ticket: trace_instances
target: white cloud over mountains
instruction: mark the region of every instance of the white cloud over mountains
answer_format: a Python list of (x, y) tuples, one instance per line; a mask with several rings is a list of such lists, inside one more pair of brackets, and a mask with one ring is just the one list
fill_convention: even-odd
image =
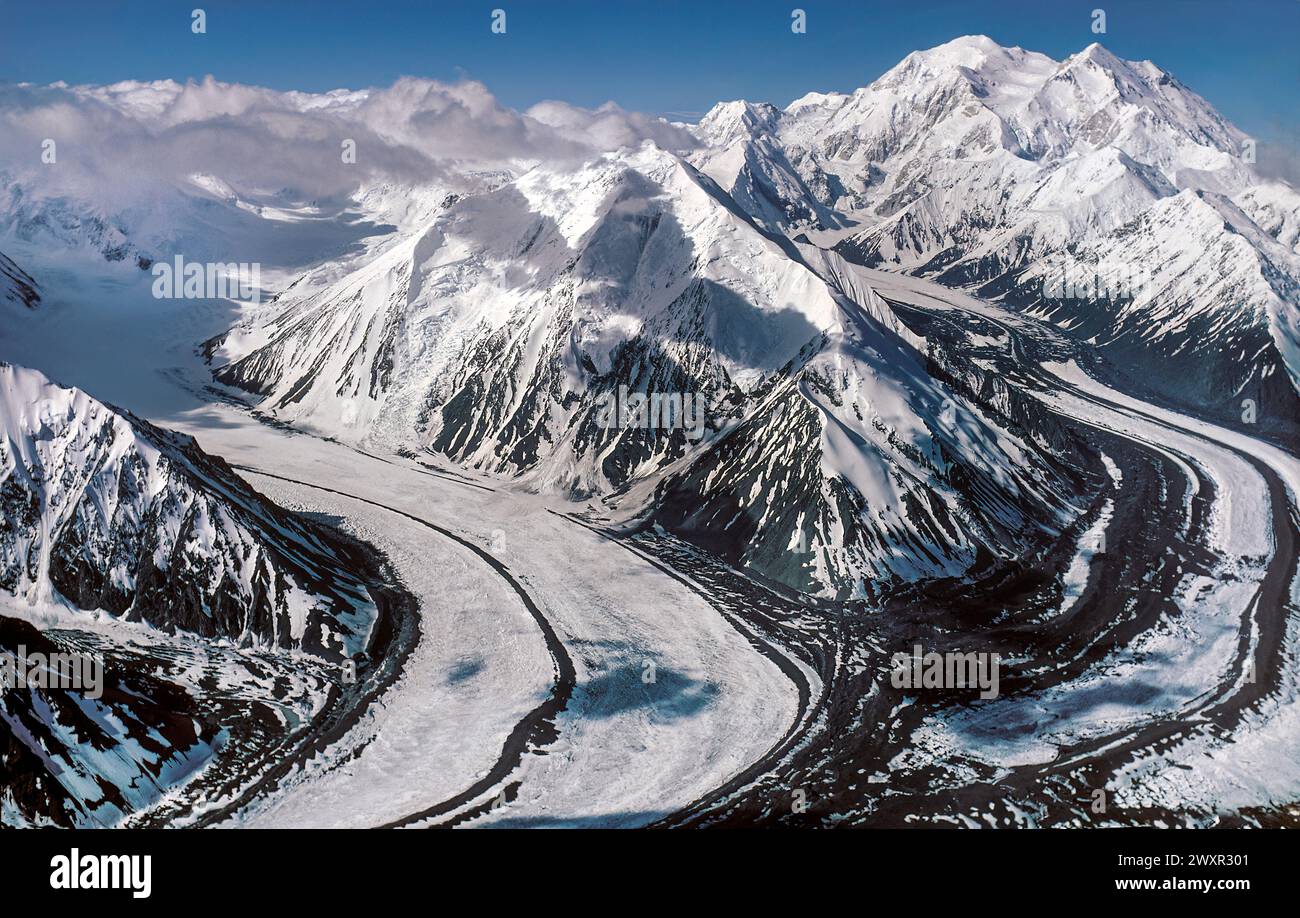
[[(110, 209), (135, 205), (196, 174), (210, 174), (243, 191), (272, 193), (284, 190), (307, 199), (348, 193), (369, 181), (433, 182), (463, 170), (525, 167), (536, 161), (585, 158), (649, 139), (670, 150), (694, 146), (691, 133), (660, 119), (624, 110), (611, 103), (592, 111), (549, 101), (522, 112), (503, 106), (481, 82), (449, 83), (405, 77), (386, 88), (311, 94), (221, 82), (209, 77), (199, 82), (126, 82), (105, 86), (8, 84), (0, 87), (0, 174), (12, 181), (39, 186), (45, 193), (89, 198)], [(57, 143), (57, 169), (42, 162), (42, 143), (48, 139)], [(356, 141), (356, 163), (343, 162), (342, 143)]]

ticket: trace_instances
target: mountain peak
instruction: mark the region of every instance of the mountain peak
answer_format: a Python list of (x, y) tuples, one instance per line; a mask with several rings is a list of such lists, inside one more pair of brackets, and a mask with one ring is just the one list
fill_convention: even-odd
[(786, 112), (793, 112), (807, 107), (836, 106), (841, 105), (850, 98), (849, 94), (838, 92), (820, 92), (814, 91), (805, 94), (791, 102), (786, 108)]
[(979, 85), (982, 95), (994, 86), (1008, 84), (1024, 86), (1045, 81), (1058, 66), (1056, 61), (1040, 53), (1027, 51), (1017, 46), (1005, 47), (985, 35), (966, 35), (928, 49), (911, 53), (862, 92), (877, 88), (909, 88), (933, 85), (937, 82), (945, 85), (956, 79)]
[(724, 145), (733, 141), (738, 137), (751, 137), (773, 130), (781, 111), (770, 103), (736, 100), (717, 103), (701, 119), (698, 125), (700, 133), (712, 143)]
[(1129, 69), (1128, 63), (1115, 55), (1098, 42), (1093, 42), (1077, 53), (1069, 57), (1064, 62), (1066, 66), (1078, 62), (1088, 62), (1107, 69)]
[(948, 66), (958, 66), (977, 70), (990, 59), (1005, 58), (1010, 57), (1012, 49), (1005, 48), (987, 36), (983, 35), (968, 35), (956, 38), (926, 50), (916, 52), (908, 58), (915, 58), (936, 69)]
[(997, 50), (1008, 50), (987, 35), (979, 34), (971, 34), (957, 37), (942, 45), (935, 47), (971, 47), (986, 51)]
[(734, 119), (753, 121), (763, 121), (776, 115), (778, 111), (774, 105), (764, 102), (752, 102), (745, 100), (735, 100), (716, 103), (702, 118), (700, 122)]

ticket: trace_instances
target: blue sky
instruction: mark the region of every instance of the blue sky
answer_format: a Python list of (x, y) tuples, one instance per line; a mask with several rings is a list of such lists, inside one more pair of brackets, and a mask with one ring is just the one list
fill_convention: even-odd
[[(1150, 58), (1202, 94), (1239, 126), (1259, 137), (1296, 142), (1300, 89), (1300, 0), (911, 0), (827, 2), (816, 0), (681, 2), (670, 0), (489, 0), (482, 2), (211, 0), (56, 0), (0, 0), (0, 80), (73, 83), (205, 76), (284, 89), (318, 90), (388, 84), (401, 74), (450, 79), (466, 76), (481, 80), (505, 103), (519, 109), (548, 97), (590, 107), (611, 99), (628, 108), (680, 117), (705, 110), (715, 101), (740, 97), (783, 104), (810, 90), (847, 90), (866, 84), (909, 52), (974, 32), (1060, 58), (1097, 39), (1123, 58)], [(808, 34), (794, 35), (790, 29), (791, 9), (797, 5), (807, 11)], [(190, 10), (200, 5), (207, 13), (207, 35), (190, 33)], [(1107, 35), (1092, 35), (1090, 13), (1096, 6), (1107, 10)], [(507, 34), (494, 36), (489, 27), (494, 6), (507, 10)]]

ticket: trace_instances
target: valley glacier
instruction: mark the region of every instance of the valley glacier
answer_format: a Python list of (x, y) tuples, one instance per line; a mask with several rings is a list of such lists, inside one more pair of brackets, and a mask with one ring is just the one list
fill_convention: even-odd
[[(215, 81), (17, 88), (0, 102), (0, 605), (0, 648), (43, 644), (102, 655), (112, 691), (100, 702), (34, 690), (0, 695), (0, 817), (5, 825), (273, 827), (919, 825), (1295, 825), (1300, 797), (1300, 550), (1300, 191), (1242, 163), (1245, 135), (1168, 72), (1092, 45), (1063, 61), (973, 35), (910, 56), (855, 93), (811, 93), (788, 105), (724, 101), (693, 124), (549, 102), (515, 113), (478, 84), (403, 79), (385, 89), (293, 94)], [(151, 176), (127, 159), (43, 172), (22, 166), (15, 140), (49, 103), (155, 154)], [(1000, 696), (982, 701), (964, 686), (917, 692), (891, 684), (890, 657), (916, 646), (1001, 660)], [(260, 263), (259, 301), (155, 298), (152, 267), (179, 253), (195, 261)], [(700, 395), (705, 429), (601, 422), (600, 406), (615, 392)], [(356, 169), (294, 175), (322, 123), (383, 151)], [(267, 139), (273, 157), (192, 156), (186, 132), (228, 117)], [(1095, 295), (1052, 295), (1073, 276)]]

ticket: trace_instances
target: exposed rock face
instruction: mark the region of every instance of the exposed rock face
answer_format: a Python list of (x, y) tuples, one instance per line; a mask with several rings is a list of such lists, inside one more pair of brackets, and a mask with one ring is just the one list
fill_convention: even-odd
[[(204, 716), (194, 698), (177, 685), (153, 674), (160, 662), (147, 666), (131, 665), (134, 654), (126, 653), (103, 661), (102, 684), (93, 689), (11, 687), (0, 693), (0, 825), (52, 825), (66, 827), (110, 825), (125, 815), (158, 799), (169, 786), (206, 762), (218, 740), (219, 729)], [(26, 622), (0, 616), (0, 652), (13, 662), (20, 654), (29, 660), (48, 660), (56, 656), (98, 652), (90, 645), (46, 634)]]
[(56, 593), (79, 608), (105, 611), (162, 628), (272, 647), (298, 649), (334, 659), (364, 652), (376, 615), (367, 587), (350, 572), (342, 550), (309, 525), (261, 497), (219, 460), (204, 454), (191, 438), (163, 431), (131, 415), (116, 412), (78, 390), (61, 387), (34, 371), (0, 364), (0, 589), (33, 603), (53, 600)]
[(0, 252), (0, 301), (17, 304), (34, 310), (40, 303), (41, 299), (36, 281), (4, 254)]

